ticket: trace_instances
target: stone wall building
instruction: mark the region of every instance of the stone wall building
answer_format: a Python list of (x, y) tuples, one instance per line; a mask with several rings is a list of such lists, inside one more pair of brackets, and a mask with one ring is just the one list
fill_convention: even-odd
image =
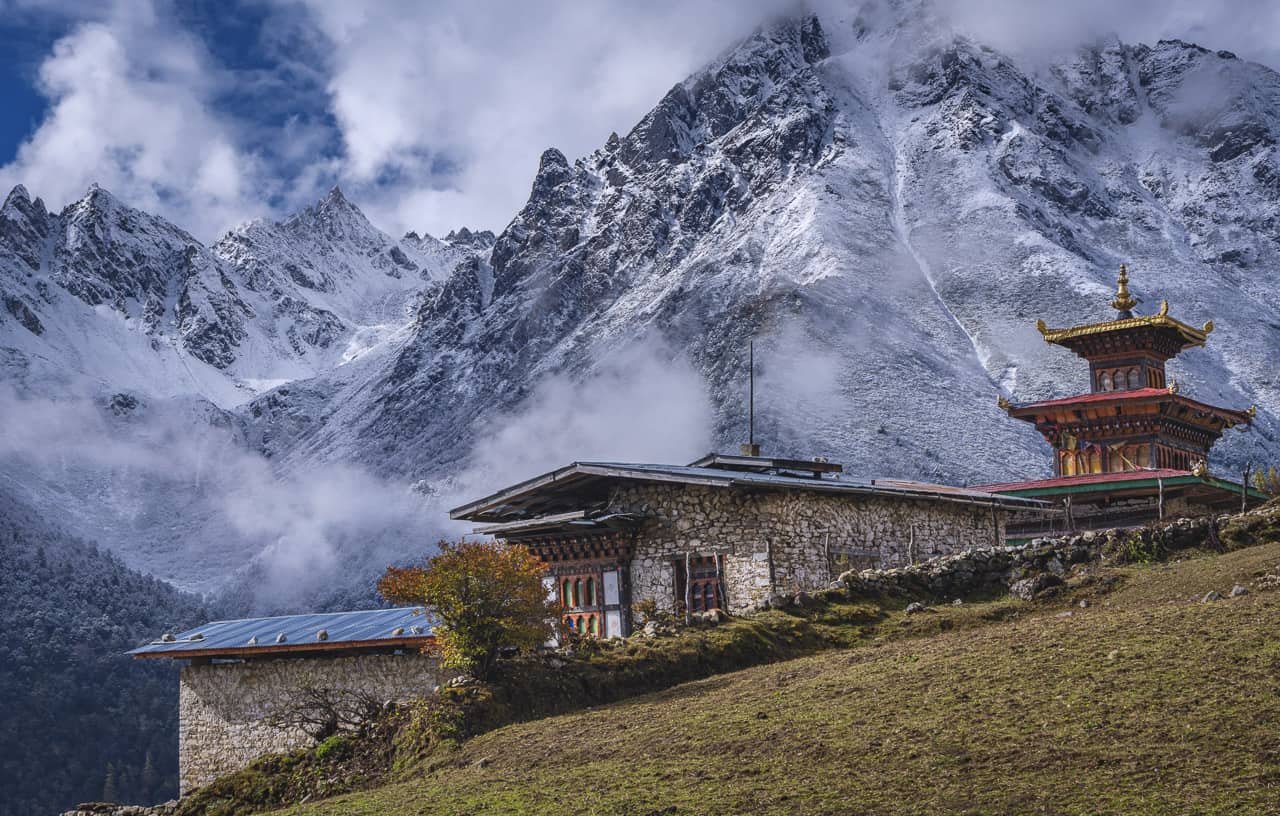
[(760, 607), (772, 594), (789, 594), (823, 587), (848, 569), (898, 567), (956, 551), (1003, 544), (1008, 514), (1041, 508), (1037, 501), (957, 488), (891, 480), (853, 480), (842, 475), (842, 466), (828, 462), (712, 454), (687, 466), (578, 462), (455, 509), (452, 517), (484, 523), (477, 531), (528, 547), (548, 564), (554, 591), (564, 607), (567, 624), (587, 635), (626, 636), (633, 625), (632, 610), (638, 602), (650, 601), (660, 609), (682, 614), (718, 609), (738, 614)]
[(326, 704), (348, 711), (365, 703), (399, 702), (424, 697), (448, 677), (435, 658), (422, 655), (422, 647), (430, 642), (430, 630), (419, 608), (289, 616), (213, 622), (175, 636), (169, 635), (131, 652), (137, 658), (169, 658), (190, 661), (180, 672), (179, 785), (183, 794), (247, 764), (259, 756), (313, 745), (316, 728), (303, 726), (302, 719), (314, 719)]

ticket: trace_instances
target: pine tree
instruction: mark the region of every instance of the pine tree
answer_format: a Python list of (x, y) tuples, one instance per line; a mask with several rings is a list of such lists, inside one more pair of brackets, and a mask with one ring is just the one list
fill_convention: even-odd
[(146, 751), (144, 765), (141, 773), (140, 786), (141, 790), (140, 792), (147, 802), (154, 801), (157, 797), (157, 792), (159, 781), (159, 776), (154, 767), (151, 751)]
[(115, 771), (112, 764), (108, 762), (101, 799), (105, 802), (112, 803), (116, 802), (119, 797), (117, 788)]

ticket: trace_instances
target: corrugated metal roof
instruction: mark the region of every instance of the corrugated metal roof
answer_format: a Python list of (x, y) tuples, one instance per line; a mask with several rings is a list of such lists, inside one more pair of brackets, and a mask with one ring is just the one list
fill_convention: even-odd
[(337, 651), (356, 647), (410, 645), (422, 644), (430, 637), (432, 628), (421, 607), (402, 608), (266, 617), (210, 622), (173, 636), (171, 640), (162, 638), (130, 651), (135, 657), (174, 657), (251, 655), (258, 653)]
[(661, 481), (721, 487), (744, 486), (778, 489), (794, 489), (853, 494), (890, 496), (993, 504), (1020, 509), (1041, 506), (1037, 501), (971, 489), (894, 480), (865, 480), (842, 475), (824, 476), (820, 478), (770, 474), (719, 468), (655, 464), (603, 462), (576, 462), (565, 467), (520, 483), (450, 511), (451, 518), (481, 521), (497, 521), (513, 499), (555, 487), (572, 479), (592, 478)]
[(738, 484), (857, 493), (895, 494), (925, 498), (963, 499), (988, 502), (1005, 503), (1006, 497), (975, 489), (891, 479), (866, 480), (842, 475), (825, 476), (821, 478), (780, 475), (686, 466), (584, 462), (582, 466), (622, 469), (644, 473), (683, 475), (693, 478), (718, 480)]

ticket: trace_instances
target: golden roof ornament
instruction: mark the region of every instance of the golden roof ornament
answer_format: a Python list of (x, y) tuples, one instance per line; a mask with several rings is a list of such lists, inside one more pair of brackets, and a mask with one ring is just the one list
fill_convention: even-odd
[(1132, 309), (1138, 305), (1139, 301), (1132, 297), (1128, 288), (1127, 270), (1125, 264), (1120, 264), (1116, 297), (1111, 302), (1112, 307), (1121, 313), (1122, 317), (1132, 317)]
[(1196, 461), (1192, 466), (1191, 471), (1193, 475), (1200, 478), (1205, 478), (1208, 474), (1207, 463), (1202, 459)]
[(1010, 404), (1009, 400), (1002, 395), (999, 395), (997, 401), (998, 408), (1006, 411), (1010, 408)]
[(1255, 403), (1248, 408), (1246, 412), (1250, 419), (1256, 418), (1257, 414), (1257, 407)]
[(1179, 394), (1180, 386), (1177, 380), (1173, 379), (1167, 386), (1168, 393), (1173, 394)]

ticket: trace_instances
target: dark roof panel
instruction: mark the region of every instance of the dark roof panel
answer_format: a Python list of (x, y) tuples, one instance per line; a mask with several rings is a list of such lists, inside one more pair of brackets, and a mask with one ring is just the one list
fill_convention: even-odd
[(722, 487), (748, 487), (783, 490), (787, 489), (989, 504), (1015, 509), (1028, 509), (1041, 506), (1039, 502), (972, 489), (895, 480), (862, 480), (843, 475), (831, 475), (820, 478), (730, 470), (720, 468), (658, 464), (602, 462), (576, 462), (565, 467), (519, 483), (450, 511), (451, 518), (482, 522), (501, 523), (535, 518), (578, 508), (536, 510), (530, 500), (539, 495), (548, 496), (571, 482), (575, 484), (593, 481), (624, 480), (664, 482)]

